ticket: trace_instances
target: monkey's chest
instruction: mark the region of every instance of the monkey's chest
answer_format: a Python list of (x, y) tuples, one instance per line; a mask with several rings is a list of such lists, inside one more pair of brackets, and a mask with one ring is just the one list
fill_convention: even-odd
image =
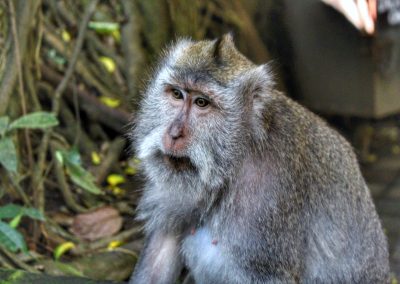
[(229, 277), (228, 273), (232, 268), (232, 259), (230, 259), (227, 246), (213, 234), (211, 230), (206, 227), (203, 227), (193, 231), (182, 241), (182, 254), (188, 267), (196, 280), (196, 283), (210, 283), (209, 281), (221, 283), (225, 283)]

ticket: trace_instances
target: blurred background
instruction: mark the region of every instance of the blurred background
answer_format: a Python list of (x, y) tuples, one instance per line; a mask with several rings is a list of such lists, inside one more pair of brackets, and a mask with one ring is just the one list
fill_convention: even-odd
[[(215, 38), (232, 31), (238, 49), (256, 63), (270, 62), (277, 82), (277, 88), (323, 117), (352, 143), (358, 156), (362, 170), (368, 182), (389, 241), (393, 284), (398, 282), (400, 275), (400, 1), (394, 0), (246, 0), (133, 0), (84, 0), (76, 1), (54, 0), (2, 0), (0, 4), (0, 268), (0, 279), (15, 279), (15, 268), (26, 271), (18, 274), (19, 283), (55, 283), (68, 280), (80, 283), (76, 275), (99, 280), (125, 281), (132, 271), (142, 244), (141, 226), (133, 219), (142, 181), (138, 171), (140, 161), (135, 158), (127, 137), (146, 81), (163, 48), (178, 37), (189, 37), (194, 39)], [(50, 275), (64, 275), (65, 278), (54, 278)]]

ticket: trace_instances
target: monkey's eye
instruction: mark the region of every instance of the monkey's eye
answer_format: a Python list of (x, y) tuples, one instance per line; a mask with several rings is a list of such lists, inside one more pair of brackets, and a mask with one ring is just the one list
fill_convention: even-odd
[(203, 108), (209, 105), (209, 101), (204, 98), (197, 98), (194, 102), (197, 106)]
[(181, 91), (177, 89), (172, 89), (172, 95), (175, 99), (179, 100), (183, 99), (183, 95)]

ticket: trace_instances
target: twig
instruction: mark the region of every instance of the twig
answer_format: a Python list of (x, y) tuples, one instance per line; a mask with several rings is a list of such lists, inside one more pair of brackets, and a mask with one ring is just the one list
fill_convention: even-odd
[[(68, 82), (72, 75), (76, 62), (84, 41), (85, 35), (87, 29), (88, 23), (93, 13), (98, 2), (98, 0), (93, 0), (87, 5), (83, 19), (80, 26), (77, 41), (73, 52), (67, 69), (63, 78), (60, 83), (56, 89), (53, 99), (52, 112), (57, 115), (59, 111), (60, 106), (60, 102), (61, 96), (67, 86)], [(44, 213), (44, 207), (45, 203), (44, 196), (44, 191), (42, 179), (43, 170), (45, 166), (46, 155), (51, 134), (52, 130), (48, 129), (44, 134), (39, 152), (38, 164), (35, 172), (33, 178), (33, 182), (35, 190), (35, 204), (40, 211)], [(35, 225), (34, 240), (37, 240), (38, 236), (38, 229)]]
[(72, 250), (72, 253), (78, 255), (82, 254), (88, 251), (91, 251), (106, 247), (111, 241), (116, 241), (125, 242), (135, 236), (140, 236), (140, 235), (142, 231), (141, 226), (138, 225), (119, 234), (114, 236), (112, 236), (88, 243), (81, 243)]
[[(113, 59), (117, 64), (118, 66), (122, 66), (125, 64), (125, 60), (121, 56), (117, 55), (113, 49), (109, 48), (103, 44), (96, 34), (92, 31), (87, 31), (87, 37), (88, 43), (93, 45), (95, 49), (99, 51), (102, 54)], [(59, 1), (56, 5), (56, 9), (60, 16), (66, 23), (70, 27), (74, 27), (76, 22), (75, 16), (70, 12), (70, 10), (65, 7), (65, 2)], [(122, 2), (123, 6), (126, 1)]]
[(14, 268), (13, 265), (10, 264), (9, 261), (0, 254), (0, 267), (4, 268), (8, 268), (9, 269)]
[[(15, 13), (14, 5), (12, 0), (8, 0), (11, 23), (12, 32), (14, 40), (15, 48), (15, 54), (17, 69), (18, 82), (18, 86), (21, 103), (22, 111), (23, 115), (27, 115), (26, 101), (24, 92), (22, 74), (21, 59), (20, 52), (20, 48), (17, 30), (16, 24)], [(24, 133), (28, 155), (29, 170), (32, 171), (33, 167), (33, 161), (32, 146), (30, 138), (28, 129), (24, 129)]]
[[(119, 133), (123, 133), (123, 127), (127, 126), (132, 117), (130, 113), (122, 109), (117, 109), (111, 108), (105, 105), (99, 101), (97, 97), (86, 91), (82, 89), (77, 90), (79, 104), (82, 109), (85, 110), (92, 120), (98, 121), (110, 128)], [(42, 64), (41, 69), (42, 73), (45, 80), (53, 84), (57, 84), (61, 80), (61, 76), (48, 67)], [(69, 83), (67, 90), (69, 92), (73, 92), (73, 88)], [(67, 96), (66, 99), (71, 101), (72, 100), (71, 96)]]
[(245, 47), (252, 56), (252, 59), (257, 63), (265, 62), (271, 59), (271, 56), (267, 49), (263, 43), (254, 25), (254, 23), (249, 14), (244, 7), (242, 1), (236, 0), (233, 1), (229, 0), (221, 0), (220, 3), (223, 8), (219, 11), (224, 11), (224, 16), (225, 20), (234, 24), (239, 28), (239, 34), (241, 41), (245, 43)]
[(14, 187), (17, 192), (20, 196), (25, 205), (31, 206), (29, 205), (31, 205), (30, 201), (28, 197), (24, 191), (21, 187), (18, 182), (16, 182), (15, 178), (11, 173), (7, 173), (8, 178), (10, 182)]
[[(128, 90), (131, 97), (137, 97), (140, 83), (138, 82), (145, 65), (145, 53), (142, 46), (141, 47), (140, 31), (142, 27), (139, 10), (137, 6), (137, 1), (122, 1), (122, 5), (124, 14), (128, 21), (122, 26), (122, 48), (126, 61), (124, 68), (125, 77), (130, 78), (127, 82)], [(137, 106), (138, 102), (134, 102), (135, 106)]]
[(81, 240), (78, 238), (74, 236), (65, 230), (54, 221), (52, 219), (48, 218), (44, 224), (43, 222), (44, 227), (45, 227), (49, 234), (52, 234), (60, 237), (69, 241), (71, 241), (75, 243), (80, 243)]
[[(107, 97), (117, 97), (122, 99), (126, 96), (118, 89), (112, 89), (106, 84), (105, 84), (101, 78), (99, 79), (92, 71), (88, 66), (88, 61), (83, 58), (78, 58), (75, 68), (76, 73), (79, 75), (80, 80), (84, 81), (87, 85), (95, 87), (101, 94)], [(71, 57), (71, 53), (65, 46), (65, 45), (54, 32), (49, 29), (48, 27), (44, 27), (44, 40), (63, 56), (67, 58)]]
[[(10, 97), (13, 90), (17, 75), (16, 59), (14, 51), (16, 45), (10, 44), (7, 48), (8, 50), (6, 51), (7, 55), (4, 59), (4, 65), (7, 67), (4, 71), (4, 73), (0, 74), (0, 116), (4, 115), (7, 109), (9, 102)], [(31, 24), (40, 5), (41, 1), (28, 1), (23, 0), (19, 1), (13, 1), (18, 3), (18, 9), (16, 18), (18, 22), (18, 31), (20, 50), (20, 54), (24, 54), (25, 49), (28, 35), (30, 31), (32, 25)]]
[(64, 100), (61, 101), (63, 105), (60, 110), (60, 114), (59, 115), (61, 120), (68, 124), (68, 127), (58, 128), (57, 131), (63, 135), (69, 142), (75, 146), (78, 146), (80, 152), (85, 153), (90, 153), (97, 150), (97, 145), (93, 142), (92, 137), (91, 138), (81, 126), (80, 128), (80, 122), (76, 118)]
[(17, 257), (6, 249), (0, 246), (0, 252), (13, 262), (16, 265), (20, 268), (21, 268), (30, 272), (37, 273), (38, 271), (32, 267), (26, 264), (22, 261), (17, 258), (19, 257)]
[(57, 160), (55, 153), (56, 149), (62, 148), (60, 147), (61, 146), (56, 144), (59, 144), (54, 142), (50, 144), (52, 144), (53, 152), (52, 150), (54, 161), (55, 159), (55, 170), (57, 179), (59, 186), (59, 188), (63, 196), (65, 202), (68, 207), (74, 211), (79, 213), (83, 213), (87, 211), (87, 209), (78, 204), (75, 200), (66, 179), (62, 164)]
[(111, 144), (109, 147), (108, 152), (105, 158), (98, 169), (96, 171), (96, 183), (101, 184), (106, 177), (110, 170), (112, 166), (114, 166), (122, 152), (126, 144), (126, 140), (125, 139), (120, 137), (121, 138), (116, 138)]
[(41, 62), (40, 55), (40, 51), (42, 46), (43, 34), (43, 14), (41, 10), (40, 9), (38, 14), (37, 33), (37, 39), (38, 37), (37, 43), (34, 50), (34, 64), (36, 76), (38, 78), (40, 78), (40, 60)]
[(21, 99), (21, 103), (22, 111), (24, 115), (27, 113), (25, 96), (23, 87), (22, 74), (21, 62), (20, 49), (17, 31), (16, 25), (14, 4), (12, 0), (8, 0), (8, 3), (11, 21), (11, 25), (12, 31), (15, 47), (15, 53), (17, 69), (18, 83), (20, 99)]
[(60, 102), (60, 98), (63, 92), (67, 86), (69, 80), (74, 70), (74, 68), (78, 58), (78, 56), (82, 47), (86, 32), (88, 23), (90, 19), (92, 14), (94, 11), (97, 4), (98, 0), (92, 0), (88, 5), (87, 9), (86, 9), (84, 17), (80, 27), (77, 40), (76, 45), (67, 69), (65, 75), (63, 79), (57, 88), (55, 92), (53, 103), (53, 112), (57, 114), (59, 110)]
[(26, 66), (23, 71), (24, 73), (25, 82), (27, 87), (27, 92), (31, 98), (33, 104), (32, 108), (36, 111), (40, 111), (42, 108), (37, 94), (33, 77), (32, 66), (32, 62), (28, 62), (30, 63), (24, 63), (29, 66)]
[[(80, 127), (79, 128), (80, 122), (75, 120), (76, 114), (74, 115), (65, 101), (65, 97), (63, 97), (61, 101), (62, 101), (62, 105), (60, 109), (59, 116), (60, 121), (65, 123), (67, 126), (63, 127), (59, 127), (54, 131), (52, 131), (52, 135), (51, 139), (58, 141), (66, 148), (70, 147), (70, 143), (74, 143), (76, 146), (76, 140), (79, 136), (77, 147), (78, 146), (80, 152), (89, 153), (97, 149), (96, 145), (85, 131), (85, 130)], [(54, 93), (54, 88), (48, 83), (43, 81), (38, 84), (38, 89), (42, 96), (42, 100), (51, 100)], [(70, 93), (70, 83), (68, 89), (67, 87), (67, 92)], [(67, 96), (71, 99), (72, 100), (71, 96)], [(59, 80), (61, 82), (61, 75)], [(75, 99), (75, 93), (74, 95), (74, 101)], [(70, 142), (68, 144), (67, 140)]]

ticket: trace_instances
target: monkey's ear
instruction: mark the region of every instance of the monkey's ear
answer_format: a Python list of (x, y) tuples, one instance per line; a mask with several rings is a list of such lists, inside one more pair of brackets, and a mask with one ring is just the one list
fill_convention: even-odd
[(239, 81), (241, 92), (246, 96), (252, 98), (269, 95), (267, 94), (272, 88), (274, 84), (273, 82), (273, 78), (269, 64), (263, 64), (247, 70), (243, 72)]
[(222, 59), (224, 55), (224, 51), (231, 49), (235, 49), (235, 46), (232, 33), (226, 33), (215, 41), (213, 48), (213, 57), (214, 57), (216, 61), (222, 61)]
[(246, 98), (247, 104), (252, 105), (255, 115), (258, 116), (262, 115), (262, 113), (265, 104), (268, 100), (272, 91), (274, 86), (274, 82), (270, 67), (267, 63), (263, 65), (255, 66), (256, 67), (247, 70), (241, 75), (238, 81), (239, 87), (239, 92)]

